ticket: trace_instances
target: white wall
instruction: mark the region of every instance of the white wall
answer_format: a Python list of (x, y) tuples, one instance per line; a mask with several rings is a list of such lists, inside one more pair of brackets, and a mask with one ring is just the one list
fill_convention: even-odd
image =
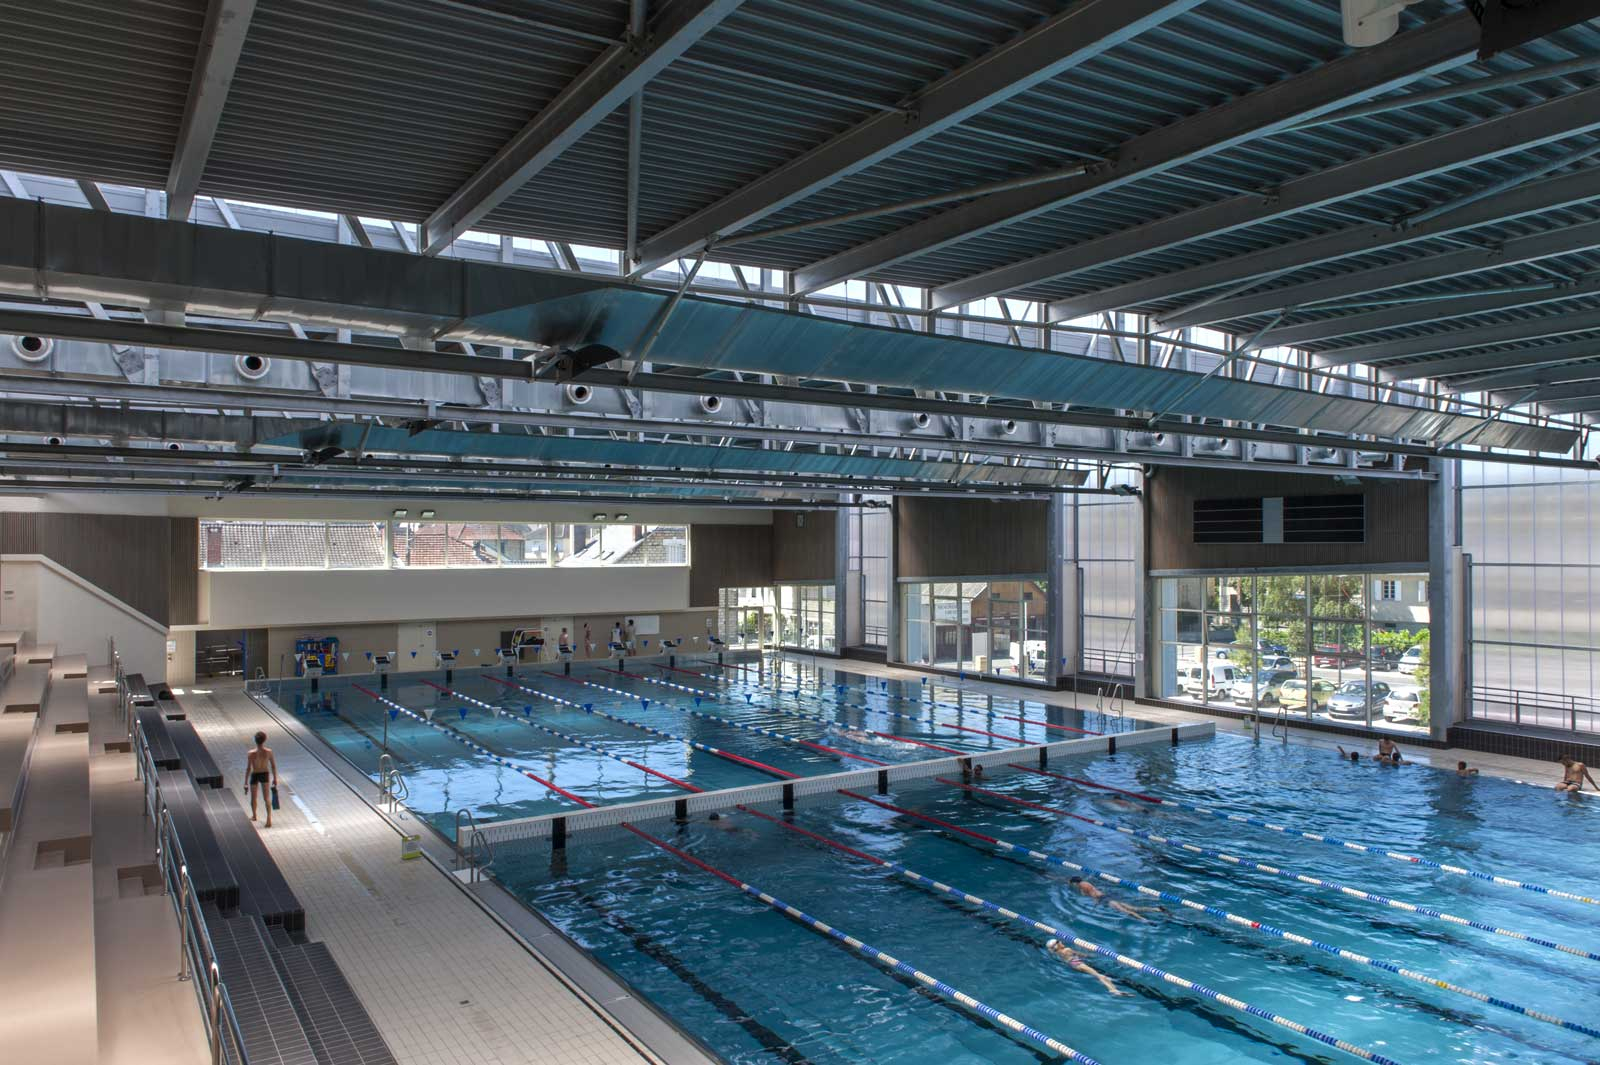
[(127, 671), (143, 673), (148, 681), (165, 680), (167, 671), (166, 628), (42, 556), (9, 554), (0, 559), (0, 627), (25, 630), (29, 643), (55, 645), (59, 654), (85, 654), (91, 666), (107, 665), (108, 637), (114, 638)]
[(386, 621), (423, 621), (606, 613), (633, 614), (677, 611), (688, 608), (689, 567), (685, 566), (627, 566), (619, 567), (346, 570), (208, 571), (202, 575), (202, 603), (209, 603), (201, 628), (225, 629)]

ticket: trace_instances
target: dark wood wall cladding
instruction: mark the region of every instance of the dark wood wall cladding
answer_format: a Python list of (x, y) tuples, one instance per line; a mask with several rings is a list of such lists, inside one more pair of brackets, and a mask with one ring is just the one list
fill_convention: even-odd
[(198, 518), (171, 518), (170, 523), (168, 586), (168, 626), (190, 625), (199, 623)]
[[(193, 519), (172, 519), (165, 517), (63, 513), (22, 513), (0, 514), (0, 532), (6, 553), (43, 555), (161, 624), (194, 623), (198, 604), (197, 522)], [(174, 573), (178, 550), (174, 545), (174, 528), (184, 526), (186, 561), (181, 574)], [(174, 597), (181, 598), (176, 611), (181, 620), (174, 620)]]
[(774, 514), (772, 526), (773, 544), (773, 580), (778, 581), (830, 581), (835, 579), (837, 567), (837, 511), (797, 512), (779, 511)]
[[(1165, 467), (1145, 481), (1147, 563), (1150, 570), (1239, 569), (1407, 564), (1428, 562), (1428, 491), (1425, 482), (1365, 480), (1358, 489), (1338, 484), (1329, 476)], [(1363, 543), (1195, 543), (1194, 514), (1196, 500), (1271, 497), (1346, 496), (1359, 492), (1364, 498), (1366, 529)]]
[(995, 576), (1042, 573), (1048, 571), (1048, 504), (1044, 501), (994, 501), (901, 497), (896, 500), (896, 568), (898, 577)]
[(691, 526), (690, 607), (716, 607), (718, 600), (718, 590), (724, 587), (765, 586), (773, 583), (773, 529), (771, 525), (696, 525)]

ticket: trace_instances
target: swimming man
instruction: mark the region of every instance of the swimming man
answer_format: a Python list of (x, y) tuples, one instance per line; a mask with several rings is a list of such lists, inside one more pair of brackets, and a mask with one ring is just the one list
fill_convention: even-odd
[(1458, 776), (1465, 777), (1476, 776), (1480, 774), (1478, 768), (1469, 768), (1467, 761), (1459, 761), (1456, 772)]
[(257, 820), (257, 802), (258, 788), (266, 808), (265, 827), (272, 827), (272, 806), (268, 786), (277, 787), (277, 771), (274, 752), (264, 744), (267, 738), (265, 732), (257, 731), (254, 736), (255, 746), (247, 753), (247, 777), (251, 808), (251, 821)]

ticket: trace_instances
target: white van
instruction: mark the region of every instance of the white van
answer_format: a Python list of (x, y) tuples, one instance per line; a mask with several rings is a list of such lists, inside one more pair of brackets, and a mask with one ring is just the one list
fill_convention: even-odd
[(1236, 679), (1236, 673), (1233, 666), (1224, 661), (1213, 661), (1207, 666), (1191, 666), (1180, 669), (1179, 674), (1180, 689), (1193, 698), (1204, 699), (1209, 694), (1219, 697), (1225, 695)]

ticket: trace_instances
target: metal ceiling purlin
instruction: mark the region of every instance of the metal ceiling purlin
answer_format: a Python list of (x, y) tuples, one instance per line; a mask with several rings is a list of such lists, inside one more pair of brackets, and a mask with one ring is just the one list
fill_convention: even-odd
[[(979, 200), (912, 224), (795, 271), (795, 291), (813, 291), (849, 278), (867, 275), (884, 266), (1028, 218), (1251, 139), (1282, 130), (1302, 120), (1470, 60), (1477, 48), (1478, 26), (1470, 14), (1462, 12), (1409, 31), (1380, 46), (1347, 55), (1178, 122), (1137, 136), (1118, 147), (1107, 163), (1063, 189), (1051, 187), (1020, 190)], [(936, 289), (936, 306), (951, 306), (1022, 286), (1029, 278), (1006, 276), (996, 280), (993, 274), (978, 283)]]
[(1198, 6), (1203, 0), (1079, 0), (1059, 14), (915, 92), (905, 104), (910, 114), (887, 111), (877, 114), (643, 242), (637, 269), (645, 272), (673, 259), (692, 254), (843, 178), (956, 125), (997, 104), (1061, 74), (1137, 36), (1141, 32)]
[[(1133, 255), (1214, 234), (1256, 225), (1470, 164), (1600, 128), (1600, 91), (1599, 87), (1561, 97), (1509, 114), (1372, 154), (1283, 183), (1268, 194), (1252, 193), (1217, 202), (1147, 226), (1123, 246), (1123, 255)], [(1132, 283), (1051, 301), (1048, 320), (1065, 320), (1104, 310), (1147, 304), (1153, 296), (1143, 282)], [(1501, 204), (1487, 203), (1475, 210), (1469, 205), (1458, 210), (1471, 213), (1445, 215), (1424, 224), (1432, 237), (1462, 228), (1451, 221), (1494, 218)], [(1255, 271), (1232, 277), (1225, 261), (1200, 274), (1192, 291), (1264, 275)], [(1520, 190), (1521, 202), (1538, 202), (1531, 188), (1549, 193), (1551, 185), (1543, 184)], [(1570, 185), (1556, 187), (1560, 203), (1576, 195)], [(1274, 273), (1294, 265), (1317, 265), (1293, 260), (1275, 268)]]

